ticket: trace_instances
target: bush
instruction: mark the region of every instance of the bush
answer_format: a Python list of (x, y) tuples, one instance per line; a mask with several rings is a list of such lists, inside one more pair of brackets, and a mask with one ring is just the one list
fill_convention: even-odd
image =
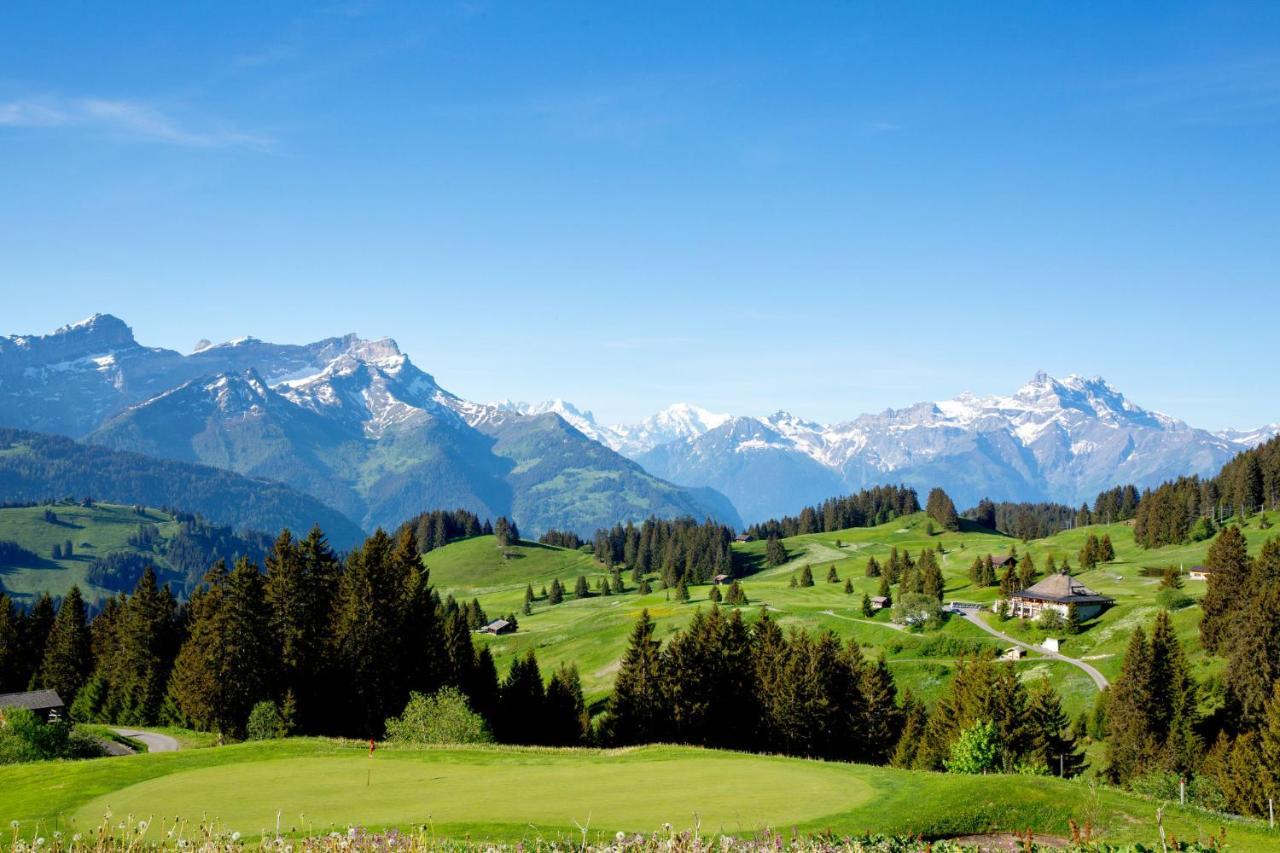
[(265, 740), (274, 739), (281, 736), (283, 727), (281, 717), (275, 703), (270, 701), (261, 701), (254, 705), (250, 712), (247, 722), (246, 732), (248, 740)]
[(932, 628), (940, 626), (942, 621), (942, 613), (940, 603), (936, 597), (917, 593), (902, 595), (894, 604), (892, 611), (894, 621), (904, 625)]
[(1158, 605), (1163, 608), (1170, 611), (1180, 610), (1193, 604), (1194, 600), (1181, 589), (1173, 588), (1160, 589), (1156, 596), (1156, 600)]
[(28, 709), (9, 708), (4, 711), (4, 725), (0, 729), (0, 764), (39, 761), (62, 758), (89, 758), (103, 756), (105, 752), (98, 741), (73, 727), (69, 722), (45, 723)]
[(1066, 621), (1058, 610), (1051, 608), (1047, 608), (1041, 612), (1036, 624), (1045, 631), (1058, 631), (1063, 630), (1066, 626)]
[(987, 721), (980, 721), (962, 731), (951, 745), (949, 758), (944, 761), (947, 770), (954, 773), (979, 774), (994, 770), (1000, 762), (1000, 752), (999, 739), (994, 723)]
[(462, 693), (453, 687), (447, 687), (430, 696), (413, 691), (401, 716), (386, 720), (386, 739), (393, 742), (416, 744), (459, 744), (492, 742), (492, 737), (483, 719), (472, 711)]
[(1189, 531), (1188, 536), (1191, 542), (1200, 542), (1212, 538), (1217, 532), (1216, 528), (1212, 520), (1205, 517), (1200, 517)]

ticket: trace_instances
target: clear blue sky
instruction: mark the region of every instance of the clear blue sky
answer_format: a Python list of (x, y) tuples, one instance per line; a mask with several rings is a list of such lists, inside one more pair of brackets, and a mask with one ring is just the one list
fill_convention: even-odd
[(566, 397), (610, 420), (636, 419), (676, 399), (753, 415), (783, 408), (824, 421), (959, 393), (1012, 391), (1037, 369), (1104, 375), (1137, 401), (1210, 428), (1280, 420), (1275, 344), (1280, 288), (1280, 3), (607, 3), (305, 3), (3, 4), (0, 17), (0, 333), (44, 331), (99, 310), (124, 317), (144, 342), (189, 350), (198, 338), (300, 341), (351, 331), (394, 338), (445, 386), (471, 399)]

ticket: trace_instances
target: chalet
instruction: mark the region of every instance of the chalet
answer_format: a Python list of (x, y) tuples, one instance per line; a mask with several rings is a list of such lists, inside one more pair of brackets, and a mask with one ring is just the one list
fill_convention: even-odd
[(1001, 659), (1015, 661), (1022, 659), (1025, 653), (1024, 650), (1018, 647), (1011, 647), (1004, 651)]
[(735, 538), (735, 542), (742, 543), (746, 543), (754, 541), (754, 537), (745, 533), (741, 533), (743, 534), (738, 534)]
[(1012, 568), (1016, 568), (1019, 559), (1015, 556), (1009, 555), (1001, 555), (1003, 556), (993, 557), (992, 562), (993, 568), (998, 569), (1002, 569), (1006, 567)]
[(882, 596), (874, 596), (870, 598), (871, 607), (877, 610), (883, 609), (889, 606), (889, 598)]
[(515, 631), (515, 627), (508, 621), (504, 619), (499, 619), (491, 622), (479, 629), (479, 632), (494, 635), (507, 634)]
[(1207, 581), (1208, 576), (1213, 570), (1203, 565), (1197, 565), (1191, 567), (1188, 571), (1188, 578), (1192, 580)]
[(47, 723), (57, 722), (65, 717), (65, 705), (55, 690), (38, 690), (29, 692), (0, 694), (0, 723), (3, 722), (5, 711), (12, 708), (21, 708), (33, 711), (36, 715)]
[[(1068, 616), (1069, 608), (1074, 605), (1079, 619), (1084, 620), (1093, 617), (1114, 603), (1114, 599), (1096, 593), (1068, 574), (1059, 573), (1049, 576), (1032, 586), (1011, 595), (1007, 602), (1010, 615), (1016, 618), (1036, 619), (1046, 610), (1056, 610), (1064, 617)], [(1001, 605), (997, 602), (996, 609)]]
[(714, 576), (713, 581), (714, 585), (730, 585), (733, 580), (732, 576), (727, 574), (718, 574)]

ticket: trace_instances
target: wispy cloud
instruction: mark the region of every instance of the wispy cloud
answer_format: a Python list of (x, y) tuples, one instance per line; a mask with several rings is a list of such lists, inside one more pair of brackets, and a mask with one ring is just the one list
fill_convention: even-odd
[(1219, 124), (1234, 125), (1276, 121), (1280, 116), (1280, 56), (1272, 55), (1227, 62), (1158, 70), (1109, 82), (1106, 87), (1120, 95), (1123, 105), (1132, 110), (1168, 114), (1180, 122), (1190, 124)]
[(0, 127), (22, 127), (92, 131), (145, 142), (204, 148), (242, 147), (267, 151), (273, 144), (273, 140), (264, 136), (242, 132), (219, 122), (183, 122), (153, 106), (137, 100), (100, 98), (63, 98), (43, 97), (0, 102)]

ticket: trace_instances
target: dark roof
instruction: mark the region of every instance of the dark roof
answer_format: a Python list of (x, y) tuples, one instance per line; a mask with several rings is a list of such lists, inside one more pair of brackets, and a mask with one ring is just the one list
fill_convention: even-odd
[(1063, 603), (1113, 603), (1113, 599), (1096, 593), (1071, 576), (1063, 573), (1051, 575), (1034, 585), (1014, 595), (1017, 597), (1035, 600)]
[(1190, 572), (1198, 572), (1207, 573), (1215, 571), (1213, 568), (1202, 565), (1194, 565), (1187, 570)]
[(488, 631), (499, 631), (510, 626), (510, 622), (504, 619), (500, 619), (491, 622), (484, 626), (481, 630)]
[(32, 710), (44, 710), (64, 707), (64, 703), (55, 690), (40, 690), (27, 692), (0, 694), (0, 707), (11, 707), (24, 708)]
[(874, 596), (869, 599), (874, 604), (883, 605), (888, 602), (888, 598), (884, 596)]
[(1018, 561), (1017, 557), (1010, 555), (1001, 555), (1003, 556), (993, 557), (992, 562), (993, 566), (1003, 566), (1010, 563), (1016, 565)]

